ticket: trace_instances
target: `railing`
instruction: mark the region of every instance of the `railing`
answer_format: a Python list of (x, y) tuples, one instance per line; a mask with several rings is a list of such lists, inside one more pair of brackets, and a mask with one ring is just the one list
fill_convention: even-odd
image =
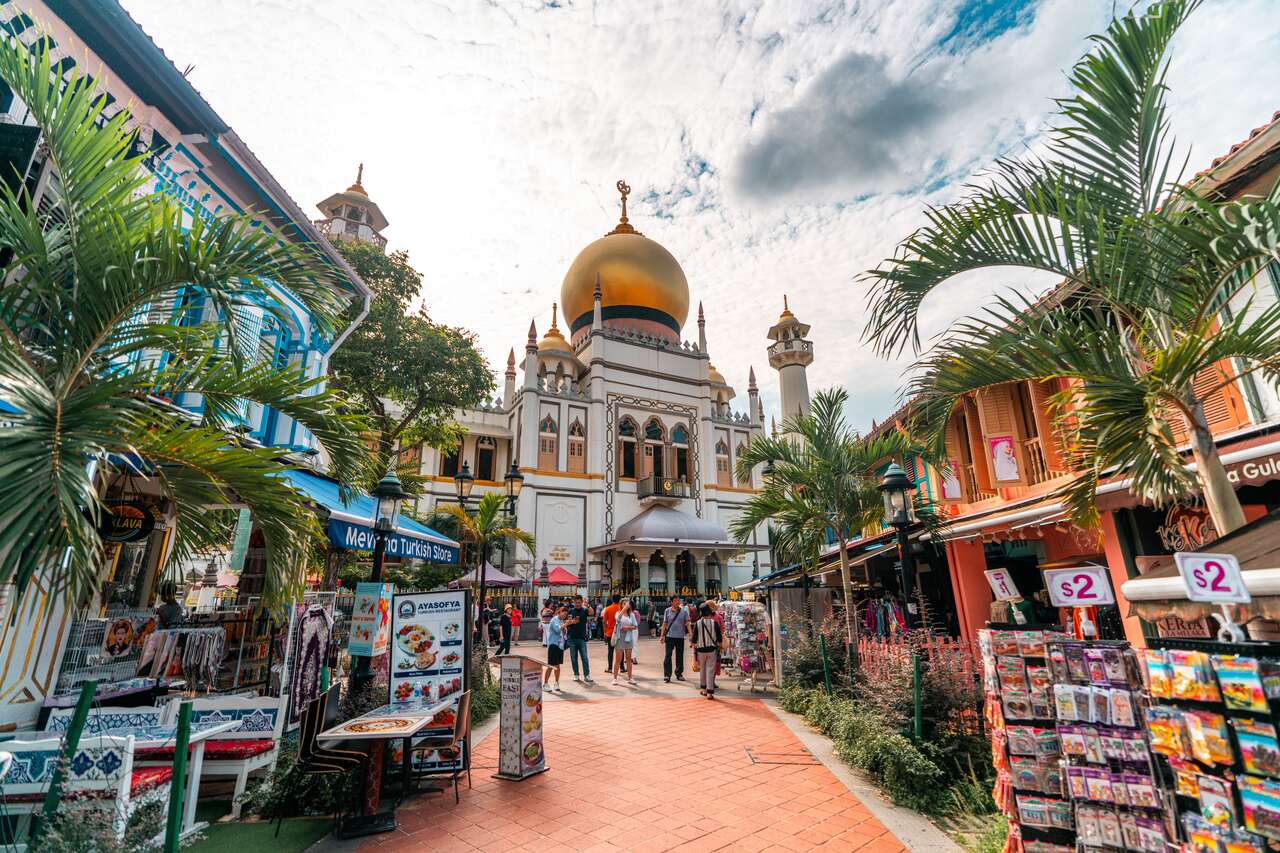
[(1022, 441), (1022, 444), (1027, 465), (1027, 483), (1033, 485), (1046, 481), (1050, 476), (1042, 444), (1042, 440), (1039, 436)]
[(971, 463), (963, 466), (963, 475), (965, 478), (965, 484), (966, 494), (972, 502), (980, 501), (995, 496), (996, 492), (988, 490), (984, 490), (980, 488), (977, 480), (975, 466)]
[(637, 494), (639, 498), (656, 497), (677, 498), (681, 499), (689, 497), (689, 486), (684, 480), (673, 477), (662, 477), (654, 475), (637, 480)]

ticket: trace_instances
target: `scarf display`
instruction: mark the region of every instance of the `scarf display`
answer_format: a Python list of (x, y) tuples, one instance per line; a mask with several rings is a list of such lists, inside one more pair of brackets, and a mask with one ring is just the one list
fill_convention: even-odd
[(868, 601), (864, 624), (865, 634), (870, 637), (887, 638), (906, 631), (906, 621), (897, 603), (885, 597), (879, 601)]
[(188, 681), (190, 687), (201, 685), (216, 687), (219, 670), (225, 655), (226, 641), (225, 632), (222, 627), (180, 628), (156, 630), (147, 636), (137, 665), (136, 676), (158, 678), (181, 676)]
[(333, 632), (334, 619), (322, 605), (312, 605), (297, 616), (292, 638), (293, 652), (290, 664), (290, 709), (289, 720), (291, 724), (299, 720), (303, 709), (310, 701), (321, 694), (321, 670), (328, 659)]

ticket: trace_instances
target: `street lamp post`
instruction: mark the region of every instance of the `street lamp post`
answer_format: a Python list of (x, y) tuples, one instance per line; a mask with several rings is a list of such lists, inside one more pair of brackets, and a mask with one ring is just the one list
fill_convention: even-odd
[(888, 466), (878, 488), (883, 495), (885, 510), (885, 523), (896, 529), (900, 554), (900, 572), (905, 614), (909, 628), (913, 625), (910, 616), (910, 596), (914, 587), (913, 579), (915, 573), (914, 560), (911, 555), (908, 534), (909, 527), (916, 521), (913, 501), (914, 485), (901, 466), (894, 462)]
[[(454, 478), (457, 498), (461, 507), (465, 511), (474, 486), (474, 476), (470, 473), (469, 462), (464, 461), (461, 467), (456, 473)], [(479, 564), (477, 570), (479, 581), (479, 597), (477, 603), (477, 611), (478, 634), (482, 644), (486, 642), (484, 596), (484, 564), (487, 559), (482, 546)]]
[[(381, 581), (387, 543), (397, 526), (401, 502), (411, 496), (404, 491), (402, 484), (395, 472), (394, 460), (383, 477), (370, 492), (374, 502), (373, 528), (374, 536), (373, 565), (369, 581), (376, 583)], [(362, 655), (357, 657), (350, 680), (350, 687), (353, 692), (364, 688), (373, 678), (370, 657)]]

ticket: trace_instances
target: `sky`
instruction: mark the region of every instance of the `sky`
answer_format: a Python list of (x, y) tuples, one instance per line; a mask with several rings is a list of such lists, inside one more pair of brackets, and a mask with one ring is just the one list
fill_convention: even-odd
[[(922, 221), (926, 206), (953, 201), (994, 158), (1035, 149), (1069, 68), (1123, 0), (849, 0), (843, 3), (769, 0), (429, 0), (123, 0), (125, 7), (262, 160), (305, 210), (351, 183), (362, 161), (365, 188), (392, 224), (384, 233), (424, 275), (423, 301), (435, 321), (472, 329), (492, 367), (500, 373), (512, 346), (520, 357), (531, 318), (545, 331), (565, 273), (576, 253), (618, 221), (617, 179), (631, 184), (630, 222), (674, 253), (688, 277), (693, 307), (683, 337), (696, 341), (696, 304), (705, 304), (710, 358), (745, 400), (748, 368), (754, 365), (767, 411), (777, 410), (778, 376), (767, 366), (766, 335), (786, 295), (816, 344), (809, 388), (844, 386), (850, 391), (849, 419), (862, 429), (896, 409), (911, 356), (882, 360), (861, 339), (867, 293), (857, 276), (885, 259)], [(1274, 0), (1208, 0), (1178, 37), (1169, 77), (1173, 131), (1196, 171), (1280, 110), (1280, 21)], [(942, 286), (923, 305), (922, 332), (934, 336), (1003, 288), (1039, 290), (1051, 283), (1017, 271), (970, 273)]]

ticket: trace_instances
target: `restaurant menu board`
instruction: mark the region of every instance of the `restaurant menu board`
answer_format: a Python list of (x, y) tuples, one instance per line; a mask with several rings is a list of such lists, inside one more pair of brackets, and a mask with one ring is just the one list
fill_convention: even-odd
[(394, 585), (374, 582), (362, 582), (357, 584), (350, 624), (348, 651), (353, 656), (379, 657), (388, 651), (391, 599), (394, 593)]
[(501, 694), (500, 718), (499, 771), (496, 776), (503, 779), (519, 780), (546, 770), (542, 728), (542, 662), (522, 655), (501, 656), (500, 684)]
[[(398, 594), (393, 597), (390, 648), (389, 703), (413, 701), (428, 703), (451, 699), (449, 708), (440, 712), (432, 723), (420, 731), (420, 737), (448, 736), (453, 729), (458, 701), (464, 691), (470, 689), (468, 666), (471, 633), (470, 616), (470, 589), (444, 591)], [(461, 751), (445, 750), (418, 750), (413, 753), (413, 769), (417, 771), (447, 771), (466, 768), (468, 757)]]

